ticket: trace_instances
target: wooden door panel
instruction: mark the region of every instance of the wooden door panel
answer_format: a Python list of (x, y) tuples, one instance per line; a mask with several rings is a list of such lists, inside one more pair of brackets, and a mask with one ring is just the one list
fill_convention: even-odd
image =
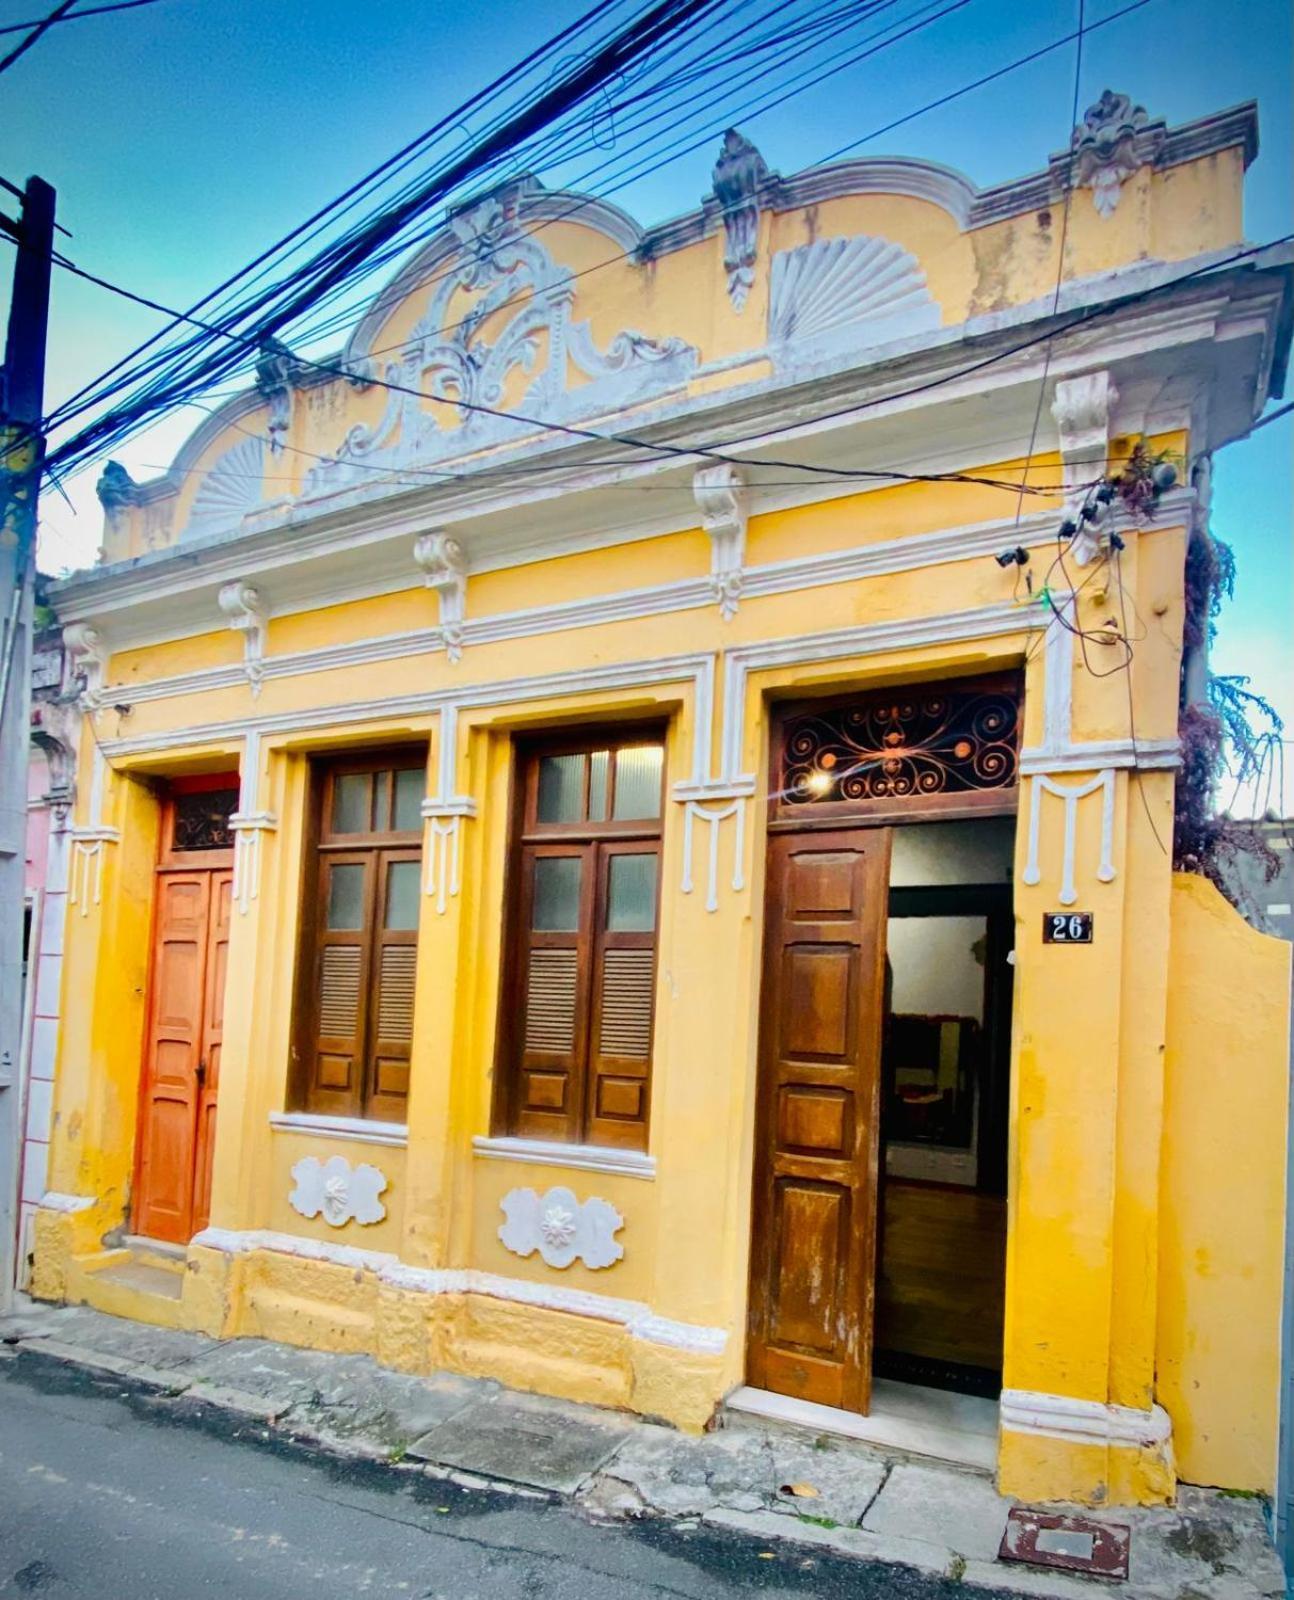
[(772, 1342), (784, 1346), (801, 1346), (811, 1351), (832, 1354), (840, 1351), (849, 1235), (849, 1194), (845, 1187), (794, 1179), (779, 1179), (774, 1190), (774, 1222), (776, 1283), (769, 1331)]
[(777, 1140), (779, 1149), (785, 1153), (800, 1151), (817, 1156), (826, 1155), (847, 1158), (852, 1152), (853, 1096), (844, 1090), (800, 1084), (784, 1084), (779, 1087)]
[(884, 942), (890, 835), (887, 829), (776, 836), (769, 842), (748, 1355), (749, 1382), (820, 1403), (866, 1411), (870, 1396)]
[(857, 915), (857, 889), (851, 867), (853, 854), (848, 851), (802, 849), (788, 857), (785, 865), (784, 905), (787, 916), (796, 921), (845, 917), (851, 918)]
[(855, 1008), (851, 992), (855, 979), (856, 951), (846, 944), (795, 944), (784, 947), (782, 962), (781, 1056), (785, 1058), (813, 1059), (849, 1063), (853, 1055), (851, 1034)]
[(203, 1032), (204, 971), (210, 879), (207, 872), (159, 875), (153, 959), (152, 1012), (146, 1050), (136, 1227), (147, 1236), (186, 1243), (189, 1233), (199, 1091), (197, 1071)]

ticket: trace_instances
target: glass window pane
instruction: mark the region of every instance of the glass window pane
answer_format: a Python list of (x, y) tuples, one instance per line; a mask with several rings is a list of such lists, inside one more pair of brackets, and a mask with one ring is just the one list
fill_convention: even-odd
[(369, 773), (338, 774), (334, 782), (332, 829), (334, 833), (365, 833), (371, 831), (372, 797), (373, 774)]
[(660, 744), (621, 748), (616, 755), (616, 774), (613, 819), (618, 821), (657, 818), (660, 813), (663, 749)]
[(541, 757), (539, 767), (537, 816), (540, 823), (560, 823), (581, 821), (584, 817), (584, 774), (586, 757), (582, 754)]
[(420, 809), (426, 786), (424, 769), (420, 768), (396, 770), (394, 782), (393, 829), (397, 831), (420, 831), (422, 824)]
[(534, 862), (534, 892), (532, 918), (532, 928), (537, 931), (554, 931), (573, 932), (579, 929), (581, 871), (583, 864), (581, 857), (540, 857)]
[(358, 863), (332, 864), (329, 874), (327, 925), (329, 930), (340, 931), (360, 930), (363, 924), (364, 866)]
[(607, 806), (610, 754), (607, 750), (592, 752), (590, 758), (589, 821), (598, 822), (605, 821), (607, 816)]
[(650, 932), (655, 926), (657, 859), (655, 852), (648, 854), (618, 854), (610, 857), (608, 882), (607, 927), (610, 932)]
[(385, 928), (392, 931), (415, 931), (418, 925), (421, 864), (415, 861), (397, 861), (388, 864), (385, 916)]

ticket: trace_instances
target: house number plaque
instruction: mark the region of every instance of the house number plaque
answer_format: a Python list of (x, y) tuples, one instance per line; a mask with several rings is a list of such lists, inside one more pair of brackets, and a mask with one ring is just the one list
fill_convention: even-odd
[(1093, 912), (1045, 912), (1043, 923), (1043, 943), (1088, 944), (1093, 943)]

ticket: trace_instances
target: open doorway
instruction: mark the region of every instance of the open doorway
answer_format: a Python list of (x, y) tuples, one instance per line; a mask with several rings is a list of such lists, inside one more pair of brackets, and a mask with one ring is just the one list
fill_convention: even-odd
[(1006, 1223), (1006, 1144), (1011, 1013), (1012, 875), (1014, 817), (1003, 816), (959, 821), (914, 823), (894, 829), (890, 868), (882, 1045), (878, 1233), (876, 1257), (874, 1371), (877, 1376), (996, 1398), (1001, 1385)]
[(846, 700), (787, 706), (774, 721), (766, 869), (747, 1340), (748, 1387), (867, 1416), (874, 1377), (990, 1395), (1001, 1382), (1012, 868), (1017, 786), (1020, 697), (1018, 677), (1002, 676), (871, 691)]

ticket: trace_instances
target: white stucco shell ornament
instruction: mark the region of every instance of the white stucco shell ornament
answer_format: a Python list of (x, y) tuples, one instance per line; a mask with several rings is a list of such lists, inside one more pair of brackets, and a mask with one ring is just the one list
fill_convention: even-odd
[(334, 1156), (323, 1162), (312, 1156), (299, 1159), (291, 1169), (295, 1185), (289, 1196), (290, 1205), (300, 1214), (311, 1219), (321, 1215), (330, 1226), (341, 1227), (351, 1220), (363, 1225), (380, 1222), (386, 1216), (386, 1209), (379, 1197), (387, 1187), (388, 1180), (380, 1170), (366, 1162), (353, 1166), (342, 1156)]
[(525, 1258), (538, 1251), (547, 1266), (564, 1270), (577, 1260), (594, 1270), (610, 1267), (624, 1256), (624, 1248), (613, 1236), (624, 1225), (622, 1216), (611, 1203), (594, 1196), (581, 1203), (569, 1188), (556, 1185), (541, 1196), (532, 1188), (513, 1189), (500, 1202), (507, 1220), (498, 1230), (499, 1239), (507, 1249)]

